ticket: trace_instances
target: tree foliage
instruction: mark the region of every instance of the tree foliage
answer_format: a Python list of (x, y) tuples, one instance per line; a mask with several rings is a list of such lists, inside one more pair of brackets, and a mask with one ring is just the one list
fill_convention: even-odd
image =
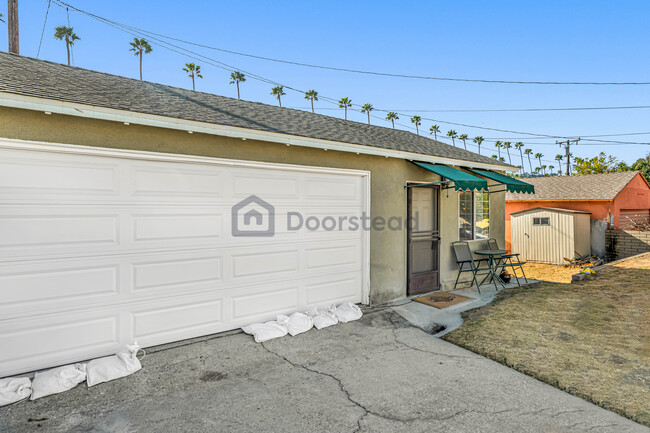
[(591, 174), (610, 173), (618, 171), (626, 171), (624, 170), (618, 170), (618, 159), (612, 156), (607, 156), (604, 152), (600, 152), (599, 155), (589, 158), (584, 158), (576, 157), (573, 167), (576, 174), (580, 175)]

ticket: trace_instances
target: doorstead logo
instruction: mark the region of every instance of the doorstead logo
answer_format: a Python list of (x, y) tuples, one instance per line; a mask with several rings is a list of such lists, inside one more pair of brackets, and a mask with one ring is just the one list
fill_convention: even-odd
[[(414, 231), (418, 231), (419, 213), (415, 212), (415, 216), (404, 219), (400, 216), (392, 216), (387, 218), (380, 216), (370, 217), (364, 211), (360, 215), (328, 215), (320, 217), (313, 215), (305, 217), (301, 212), (293, 211), (288, 211), (286, 215), (286, 228), (288, 232), (300, 230), (304, 228), (311, 232), (320, 230), (329, 231), (356, 231), (360, 230), (367, 231), (382, 231), (386, 230), (399, 231), (408, 228)], [(232, 237), (271, 237), (275, 235), (275, 222), (276, 218), (275, 207), (255, 195), (251, 195), (233, 206), (231, 212)]]
[(254, 195), (251, 195), (233, 206), (231, 210), (232, 234), (235, 237), (272, 237), (275, 233), (275, 210), (274, 206)]

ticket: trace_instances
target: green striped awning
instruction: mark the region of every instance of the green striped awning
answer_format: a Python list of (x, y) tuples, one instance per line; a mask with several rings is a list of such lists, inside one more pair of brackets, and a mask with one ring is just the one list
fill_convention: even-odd
[(508, 192), (519, 193), (528, 193), (533, 194), (535, 193), (533, 185), (519, 180), (506, 175), (491, 171), (487, 170), (475, 169), (470, 170), (476, 174), (480, 175), (505, 185)]
[(417, 162), (413, 161), (414, 164), (422, 168), (439, 175), (440, 176), (454, 182), (454, 190), (488, 190), (488, 186), (485, 180), (460, 170), (448, 166), (421, 162)]

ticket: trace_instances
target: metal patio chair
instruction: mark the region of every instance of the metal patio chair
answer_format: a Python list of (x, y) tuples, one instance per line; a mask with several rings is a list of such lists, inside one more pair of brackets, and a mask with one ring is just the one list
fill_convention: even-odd
[[(469, 246), (469, 243), (465, 241), (458, 241), (451, 244), (454, 251), (459, 269), (456, 281), (454, 285), (454, 291), (456, 288), (460, 277), (463, 272), (472, 272), (472, 285), (476, 282), (478, 293), (480, 293), (480, 286), (476, 277), (482, 273), (489, 274), (491, 269), (487, 268), (481, 268), (480, 264), (489, 260), (487, 259), (475, 259)], [(496, 281), (495, 283), (495, 289), (496, 287)]]
[[(497, 266), (496, 264), (497, 269), (511, 268), (519, 287), (521, 286), (515, 270), (518, 267), (521, 271), (522, 275), (527, 283), (527, 278), (522, 266), (526, 264), (525, 260), (523, 263), (519, 258), (520, 254), (518, 253), (513, 254), (507, 254), (499, 257), (500, 261)], [(496, 240), (497, 239), (490, 238), (488, 242), (489, 249), (496, 250), (500, 249)], [(516, 260), (513, 262), (513, 258)]]

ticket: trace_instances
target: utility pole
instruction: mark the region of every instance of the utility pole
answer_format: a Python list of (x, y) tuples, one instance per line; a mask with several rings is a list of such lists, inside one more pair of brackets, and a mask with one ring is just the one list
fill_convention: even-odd
[(18, 7), (17, 0), (8, 0), (8, 6), (7, 10), (8, 14), (8, 52), (10, 53), (19, 54), (19, 35), (18, 12)]
[(571, 143), (575, 143), (576, 144), (580, 141), (580, 137), (578, 139), (562, 141), (556, 141), (556, 144), (558, 144), (565, 147), (566, 159), (566, 175), (569, 176), (570, 172), (570, 149)]

